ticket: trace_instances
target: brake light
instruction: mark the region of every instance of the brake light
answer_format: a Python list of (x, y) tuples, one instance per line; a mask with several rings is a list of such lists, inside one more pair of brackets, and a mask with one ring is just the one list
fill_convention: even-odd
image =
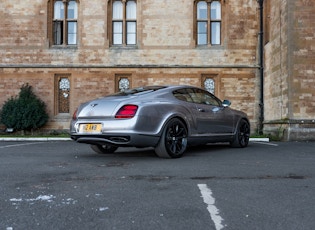
[(125, 105), (119, 109), (115, 116), (115, 118), (120, 119), (124, 119), (133, 118), (135, 115), (137, 111), (138, 107), (137, 105)]
[(73, 114), (72, 118), (73, 120), (77, 120), (77, 115), (78, 107)]

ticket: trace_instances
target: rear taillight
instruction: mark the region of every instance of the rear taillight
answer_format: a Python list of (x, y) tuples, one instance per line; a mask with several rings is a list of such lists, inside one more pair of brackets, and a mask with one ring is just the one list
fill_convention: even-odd
[(72, 118), (73, 120), (77, 120), (77, 115), (78, 107), (73, 114)]
[(120, 119), (124, 119), (133, 118), (135, 115), (137, 111), (138, 107), (137, 105), (125, 105), (119, 109), (115, 116), (115, 118)]

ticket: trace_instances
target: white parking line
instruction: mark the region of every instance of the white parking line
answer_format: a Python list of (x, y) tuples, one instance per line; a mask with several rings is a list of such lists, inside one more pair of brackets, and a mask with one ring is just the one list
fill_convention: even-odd
[(278, 144), (276, 144), (268, 142), (257, 142), (253, 141), (252, 143), (260, 144), (274, 146), (278, 146)]
[(208, 188), (206, 184), (198, 184), (204, 203), (205, 203), (209, 206), (206, 207), (210, 214), (210, 216), (215, 225), (216, 230), (220, 230), (224, 228), (224, 227), (222, 224), (223, 218), (219, 215), (219, 211), (217, 207), (215, 205), (215, 199), (212, 195), (212, 192), (210, 188)]
[(16, 147), (30, 145), (43, 143), (41, 142), (35, 142), (31, 143), (25, 143), (10, 145), (0, 146), (0, 149), (8, 148), (12, 147)]

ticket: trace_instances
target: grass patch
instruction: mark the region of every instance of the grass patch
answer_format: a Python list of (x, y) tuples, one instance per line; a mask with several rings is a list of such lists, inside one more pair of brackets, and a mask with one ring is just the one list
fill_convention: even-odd
[(17, 131), (10, 133), (3, 131), (4, 132), (0, 132), (0, 137), (3, 138), (9, 137), (16, 138), (20, 138), (18, 137), (25, 138), (47, 138), (51, 137), (58, 138), (69, 138), (70, 136), (68, 132), (64, 131), (50, 131), (46, 132), (32, 131), (34, 132), (28, 131)]

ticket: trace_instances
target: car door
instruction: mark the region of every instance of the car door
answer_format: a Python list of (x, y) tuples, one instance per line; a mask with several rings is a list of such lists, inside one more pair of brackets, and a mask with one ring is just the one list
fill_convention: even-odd
[(223, 106), (220, 100), (210, 93), (201, 89), (193, 89), (190, 94), (190, 95), (194, 102), (196, 107), (195, 112), (195, 120), (198, 134), (200, 135), (225, 134), (232, 133), (235, 120), (232, 111), (227, 107)]

